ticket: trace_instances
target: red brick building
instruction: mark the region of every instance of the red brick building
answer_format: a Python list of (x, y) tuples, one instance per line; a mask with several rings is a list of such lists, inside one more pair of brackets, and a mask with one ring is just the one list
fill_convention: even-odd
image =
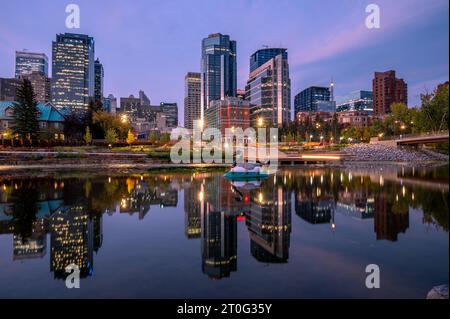
[(407, 86), (406, 82), (402, 79), (397, 79), (394, 69), (386, 72), (375, 72), (373, 83), (373, 111), (374, 115), (383, 115), (390, 112), (390, 108), (393, 103), (403, 103), (407, 105)]

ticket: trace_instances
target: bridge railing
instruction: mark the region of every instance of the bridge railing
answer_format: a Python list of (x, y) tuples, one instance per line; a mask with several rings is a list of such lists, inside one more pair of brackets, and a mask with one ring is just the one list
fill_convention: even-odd
[(449, 130), (441, 130), (443, 131), (433, 132), (421, 133), (417, 134), (411, 133), (413, 134), (405, 134), (395, 135), (383, 137), (379, 139), (380, 141), (397, 140), (408, 139), (412, 138), (425, 137), (429, 137), (440, 136), (445, 134), (449, 134)]

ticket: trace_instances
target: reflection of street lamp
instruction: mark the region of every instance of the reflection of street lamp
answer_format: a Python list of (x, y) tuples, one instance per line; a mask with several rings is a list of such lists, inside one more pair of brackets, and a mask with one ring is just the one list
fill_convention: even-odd
[(264, 118), (260, 117), (257, 119), (257, 123), (258, 127), (262, 127), (263, 125), (263, 119)]

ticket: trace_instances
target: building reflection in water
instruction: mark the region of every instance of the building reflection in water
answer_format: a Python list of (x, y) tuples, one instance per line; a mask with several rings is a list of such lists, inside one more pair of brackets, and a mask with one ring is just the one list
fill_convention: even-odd
[(137, 214), (139, 219), (143, 219), (153, 204), (162, 207), (176, 207), (178, 202), (178, 191), (172, 188), (170, 180), (157, 177), (150, 177), (146, 179), (137, 178), (113, 178), (90, 180), (71, 179), (64, 182), (51, 179), (19, 180), (13, 180), (3, 185), (0, 191), (0, 234), (12, 234), (13, 242), (13, 260), (24, 260), (44, 257), (47, 252), (47, 236), (50, 235), (50, 269), (56, 279), (64, 279), (67, 275), (65, 268), (72, 263), (80, 268), (81, 279), (93, 274), (94, 254), (98, 252), (103, 242), (103, 225), (102, 218), (103, 214), (125, 213), (131, 215)]
[(198, 199), (200, 211), (201, 223), (201, 231), (202, 271), (212, 279), (219, 279), (230, 276), (230, 273), (237, 270), (237, 222), (236, 215), (231, 211), (235, 205), (230, 202), (232, 196), (230, 187), (226, 181), (220, 176), (211, 177), (206, 184), (203, 180), (199, 188)]
[(300, 170), (284, 170), (260, 183), (231, 183), (223, 178), (222, 174), (208, 173), (183, 174), (171, 176), (149, 174), (145, 176), (130, 174), (126, 177), (111, 177), (54, 179), (50, 178), (20, 179), (8, 179), (0, 181), (0, 234), (12, 234), (12, 260), (24, 262), (30, 259), (43, 258), (50, 250), (50, 268), (55, 278), (66, 278), (65, 267), (73, 263), (79, 266), (83, 278), (93, 273), (95, 254), (101, 249), (103, 242), (103, 214), (127, 214), (142, 219), (151, 213), (152, 207), (178, 207), (178, 193), (184, 191), (185, 235), (188, 239), (199, 239), (201, 254), (201, 269), (204, 274), (213, 279), (228, 278), (237, 268), (238, 223), (244, 221), (249, 235), (251, 255), (258, 261), (266, 263), (286, 263), (289, 259), (292, 206), (299, 218), (313, 225), (329, 224), (333, 231), (340, 231), (335, 217), (347, 216), (372, 222), (376, 240), (398, 241), (400, 233), (405, 233), (409, 226), (409, 209), (413, 207), (423, 209), (423, 222), (437, 225), (448, 231), (448, 184), (432, 189), (422, 187), (423, 182), (432, 183), (426, 173), (414, 172), (390, 173), (336, 171), (324, 169), (304, 169)]
[(291, 228), (291, 192), (284, 189), (282, 185), (277, 183), (277, 179), (282, 177), (274, 177), (274, 186), (270, 183), (263, 184), (260, 189), (251, 191), (251, 202), (250, 209), (246, 214), (246, 224), (249, 232), (250, 240), (250, 250), (253, 257), (260, 262), (271, 263), (284, 263), (288, 261), (289, 255), (290, 236)]

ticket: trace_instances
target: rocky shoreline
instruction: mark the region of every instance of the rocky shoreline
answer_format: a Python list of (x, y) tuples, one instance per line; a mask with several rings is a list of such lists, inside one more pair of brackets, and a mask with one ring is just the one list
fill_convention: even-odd
[(362, 162), (366, 161), (379, 162), (418, 162), (441, 161), (449, 161), (449, 156), (429, 150), (416, 149), (408, 147), (396, 147), (378, 144), (356, 144), (347, 147), (341, 150), (344, 155), (347, 156), (346, 161), (357, 161)]

